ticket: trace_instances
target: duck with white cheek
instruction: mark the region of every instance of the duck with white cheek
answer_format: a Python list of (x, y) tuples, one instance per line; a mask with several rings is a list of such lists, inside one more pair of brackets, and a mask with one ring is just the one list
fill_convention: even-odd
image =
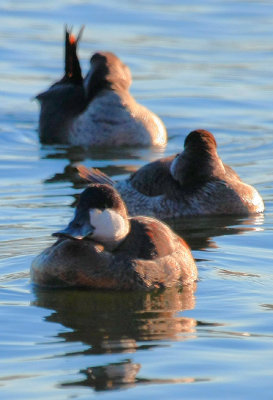
[(74, 218), (65, 229), (53, 234), (59, 238), (55, 244), (45, 250), (34, 259), (31, 268), (31, 277), (35, 284), (46, 287), (84, 287), (104, 289), (129, 290), (164, 288), (179, 285), (188, 285), (197, 280), (197, 268), (188, 245), (165, 224), (151, 217), (140, 216), (129, 218), (126, 207), (118, 192), (112, 186), (105, 184), (92, 184), (81, 194)]
[(114, 183), (109, 177), (98, 170), (82, 166), (78, 167), (80, 176), (91, 182), (106, 182), (115, 186), (126, 203), (130, 215), (144, 214), (164, 219), (169, 218), (186, 216), (219, 215), (245, 215), (264, 212), (264, 204), (260, 195), (254, 187), (243, 182), (231, 167), (223, 163), (217, 152), (217, 146), (214, 136), (208, 131), (199, 129), (191, 132), (186, 138), (184, 144), (184, 150), (179, 154), (157, 160), (144, 166), (134, 173), (127, 179)]
[(39, 133), (41, 142), (46, 144), (55, 143), (90, 146), (119, 146), (123, 145), (138, 146), (164, 146), (167, 141), (166, 129), (159, 117), (136, 101), (128, 91), (132, 81), (130, 69), (114, 54), (110, 52), (97, 52), (90, 58), (90, 69), (83, 79), (80, 63), (77, 54), (77, 47), (82, 31), (82, 29), (76, 39), (70, 31), (66, 30), (65, 35), (65, 74), (63, 78), (55, 83), (46, 91), (36, 96), (40, 104)]

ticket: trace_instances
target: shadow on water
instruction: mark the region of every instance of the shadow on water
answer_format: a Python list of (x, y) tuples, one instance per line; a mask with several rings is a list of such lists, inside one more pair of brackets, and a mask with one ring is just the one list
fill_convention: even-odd
[[(190, 310), (195, 307), (195, 298), (194, 294), (196, 285), (181, 289), (174, 288), (163, 291), (148, 292), (124, 292), (73, 290), (45, 290), (35, 289), (36, 299), (33, 305), (54, 311), (45, 320), (52, 322), (59, 323), (73, 331), (59, 333), (58, 336), (68, 342), (80, 342), (90, 346), (82, 354), (132, 353), (140, 350), (148, 350), (156, 346), (167, 346), (169, 340), (187, 340), (196, 336), (196, 327), (199, 323), (193, 318), (180, 316), (181, 311)], [(64, 383), (60, 386), (80, 385), (93, 387), (97, 390), (105, 390), (130, 387), (138, 383), (157, 383), (194, 382), (197, 378), (166, 379), (157, 379), (149, 380), (136, 377), (141, 368), (141, 364), (133, 362), (129, 356), (124, 361), (97, 366), (92, 366), (79, 372), (85, 375), (85, 380)]]

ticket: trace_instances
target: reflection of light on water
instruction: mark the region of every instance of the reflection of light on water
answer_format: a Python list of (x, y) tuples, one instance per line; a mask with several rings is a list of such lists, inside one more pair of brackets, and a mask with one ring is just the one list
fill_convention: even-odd
[[(252, 223), (255, 225), (262, 225), (264, 222), (264, 214), (257, 214), (252, 217)], [(254, 230), (258, 231), (262, 231), (265, 229), (263, 228), (257, 228)]]
[(264, 231), (264, 228), (260, 228), (256, 227), (257, 228), (253, 228), (253, 231), (259, 232)]

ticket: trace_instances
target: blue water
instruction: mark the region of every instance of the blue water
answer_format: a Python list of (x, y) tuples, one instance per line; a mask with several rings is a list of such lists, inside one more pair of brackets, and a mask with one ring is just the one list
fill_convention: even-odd
[[(0, 399), (87, 399), (95, 397), (115, 399), (207, 399), (272, 399), (273, 385), (273, 167), (273, 6), (271, 1), (245, 0), (236, 1), (120, 0), (68, 1), (0, 0), (0, 306)], [(265, 200), (266, 210), (264, 215), (245, 218), (202, 218), (174, 221), (173, 228), (188, 240), (197, 261), (200, 278), (195, 291), (169, 290), (157, 293), (120, 293), (76, 290), (44, 291), (34, 289), (29, 279), (29, 268), (33, 257), (54, 241), (49, 235), (67, 224), (72, 215), (76, 196), (82, 189), (73, 172), (73, 165), (79, 162), (101, 168), (118, 180), (149, 161), (182, 150), (185, 135), (195, 128), (209, 129), (216, 137), (222, 159), (233, 167), (246, 182), (255, 185)], [(76, 31), (84, 24), (85, 29), (79, 52), (83, 69), (87, 71), (90, 55), (97, 50), (111, 50), (130, 66), (133, 77), (132, 94), (142, 103), (160, 115), (168, 128), (169, 142), (165, 150), (139, 149), (89, 150), (64, 146), (40, 146), (37, 133), (38, 105), (31, 99), (63, 75), (63, 32), (65, 23), (74, 26)]]

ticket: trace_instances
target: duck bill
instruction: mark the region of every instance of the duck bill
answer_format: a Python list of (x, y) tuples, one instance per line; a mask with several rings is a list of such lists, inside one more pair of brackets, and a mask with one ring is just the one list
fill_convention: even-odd
[(77, 213), (75, 217), (69, 224), (65, 229), (59, 231), (52, 234), (52, 236), (57, 237), (63, 237), (72, 239), (77, 240), (82, 240), (86, 238), (90, 238), (94, 232), (94, 228), (85, 218), (81, 218), (81, 216)]
[(70, 224), (64, 229), (59, 231), (52, 234), (52, 236), (57, 237), (63, 237), (72, 239), (77, 240), (81, 240), (91, 236), (94, 230), (91, 226), (87, 224), (80, 227), (74, 227)]

